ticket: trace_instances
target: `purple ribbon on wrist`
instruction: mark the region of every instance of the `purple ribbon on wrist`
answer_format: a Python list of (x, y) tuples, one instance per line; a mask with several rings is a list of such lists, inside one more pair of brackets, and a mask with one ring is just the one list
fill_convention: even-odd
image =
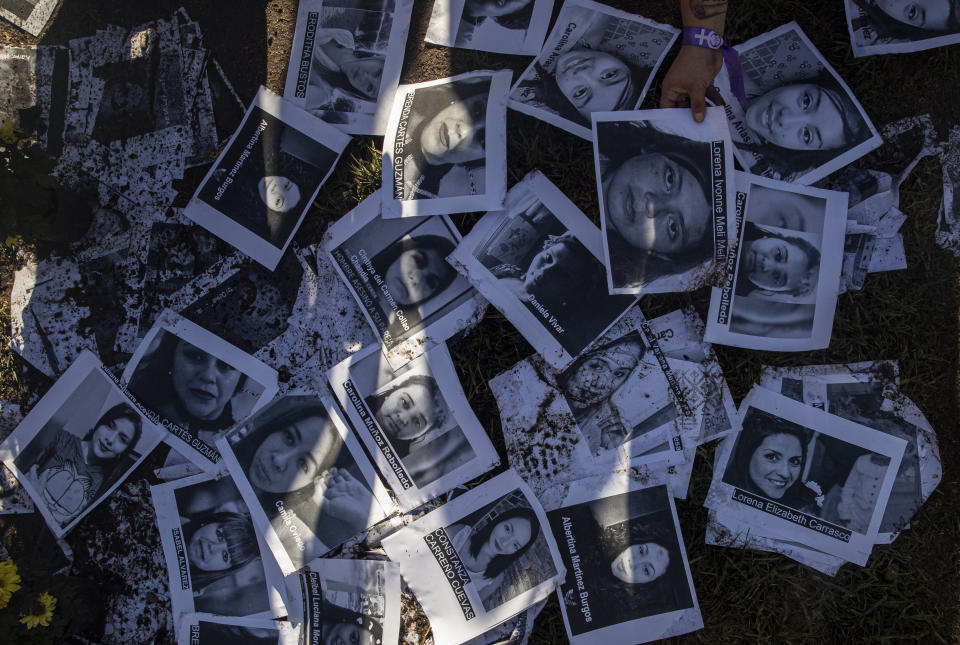
[(682, 44), (696, 46), (714, 50), (721, 50), (728, 73), (731, 89), (736, 97), (742, 100), (746, 100), (742, 71), (738, 53), (727, 42), (724, 37), (709, 29), (702, 27), (684, 27)]

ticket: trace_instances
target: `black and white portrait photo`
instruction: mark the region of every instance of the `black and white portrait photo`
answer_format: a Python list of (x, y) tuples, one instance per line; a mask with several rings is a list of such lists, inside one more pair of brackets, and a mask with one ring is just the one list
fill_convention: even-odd
[(214, 614), (197, 612), (186, 614), (181, 617), (178, 627), (178, 645), (299, 645), (301, 631), (299, 626), (285, 620), (272, 620), (268, 618), (234, 617), (219, 616)]
[(383, 540), (388, 557), (400, 564), (401, 574), (422, 605), (439, 642), (464, 641), (479, 635), (544, 598), (556, 588), (561, 568), (555, 540), (549, 530), (543, 510), (515, 472), (507, 471), (468, 491)]
[[(559, 592), (562, 598), (564, 615), (572, 643), (589, 642), (583, 635), (590, 634), (592, 638), (612, 637), (614, 642), (622, 642), (616, 637), (628, 628), (634, 631), (633, 641), (644, 642), (671, 635), (656, 627), (678, 620), (679, 612), (692, 610), (699, 614), (682, 539), (669, 492), (664, 485), (631, 491), (564, 506), (548, 512), (551, 528), (558, 543), (567, 569), (567, 577)], [(643, 620), (661, 614), (673, 614), (671, 621)]]
[(542, 174), (535, 171), (510, 189), (504, 210), (487, 213), (467, 236), (453, 255), (458, 267), (486, 298), (501, 311), (551, 364), (561, 367), (567, 364), (626, 311), (635, 301), (635, 296), (607, 294), (604, 268), (600, 258), (601, 249), (599, 232), (586, 216)]
[(171, 599), (175, 616), (195, 611), (222, 615), (241, 616), (263, 615), (278, 616), (285, 613), (276, 596), (272, 609), (270, 588), (276, 588), (282, 581), (278, 569), (269, 557), (264, 560), (261, 545), (246, 505), (230, 476), (219, 479), (204, 474), (152, 487), (152, 492), (159, 530), (170, 578)]
[(283, 98), (349, 134), (383, 135), (389, 109), (389, 99), (397, 87), (412, 9), (412, 0), (307, 0), (299, 4), (296, 29)]
[(354, 437), (346, 435), (346, 428), (333, 409), (315, 395), (288, 395), (277, 399), (217, 443), (224, 455), (227, 466), (253, 513), (255, 524), (267, 537), (267, 541), (285, 576), (355, 535), (385, 516), (385, 509), (392, 509), (387, 495)]
[(708, 282), (714, 259), (723, 260), (727, 251), (732, 197), (732, 153), (727, 129), (719, 109), (711, 108), (704, 123), (696, 124), (690, 115), (672, 110), (633, 112), (618, 120), (617, 115), (605, 115), (596, 120), (595, 156), (606, 256), (608, 260), (609, 288), (612, 293), (650, 293), (692, 290)]
[(524, 71), (510, 91), (508, 104), (511, 108), (527, 113), (583, 138), (591, 139), (591, 112), (634, 110), (640, 105), (654, 75), (679, 33), (678, 29), (587, 0), (566, 0), (552, 30), (534, 62)]
[(211, 473), (217, 472), (220, 455), (213, 446), (215, 439), (225, 430), (246, 417), (273, 396), (277, 389), (277, 376), (274, 370), (202, 328), (170, 311), (161, 314), (128, 364), (123, 376), (129, 394), (154, 415), (159, 423), (168, 430), (167, 441), (194, 464)]
[(491, 469), (499, 460), (488, 436), (467, 402), (446, 346), (439, 344), (395, 371), (383, 359), (378, 347), (372, 346), (355, 354), (333, 368), (328, 375), (331, 387), (361, 439), (367, 447), (402, 508), (413, 508)]
[(771, 178), (810, 184), (843, 167), (880, 145), (882, 140), (857, 99), (796, 23), (791, 22), (737, 46), (742, 66), (746, 100), (741, 101), (732, 94), (727, 73), (720, 73), (716, 79), (740, 163), (751, 173)]
[(718, 453), (718, 465), (707, 503), (707, 507), (733, 511), (741, 522), (768, 524), (767, 534), (791, 539), (854, 562), (865, 562), (879, 531), (882, 518), (907, 445), (904, 439), (802, 404), (756, 385), (743, 404), (742, 430), (725, 438)]
[(723, 288), (714, 288), (708, 325), (707, 340), (740, 346), (788, 351), (826, 346), (830, 337), (843, 251), (841, 244), (846, 224), (846, 193), (810, 188), (738, 173), (737, 180), (748, 190), (735, 262), (728, 264), (728, 274)]
[(204, 179), (185, 210), (185, 215), (270, 269), (275, 267), (301, 222), (314, 197), (336, 163), (350, 137), (262, 88), (248, 109), (243, 122)]
[(87, 513), (117, 487), (160, 441), (162, 433), (121, 392), (91, 353), (84, 351), (68, 369), (0, 447), (0, 457), (32, 498), (54, 535), (61, 538)]
[(502, 205), (506, 189), (505, 99), (511, 73), (503, 70), (498, 72), (473, 72), (450, 78), (399, 87), (394, 99), (384, 141), (382, 215), (386, 218), (497, 209)]
[(301, 623), (305, 641), (322, 645), (397, 645), (400, 617), (400, 579), (399, 566), (392, 562), (369, 560), (347, 560), (319, 558), (287, 578), (287, 585), (291, 620)]
[(876, 54), (905, 53), (950, 45), (960, 42), (960, 9), (955, 0), (843, 0), (854, 54), (858, 57)]
[(434, 44), (507, 54), (534, 56), (539, 52), (548, 28), (554, 0), (438, 0), (434, 5), (425, 40)]
[(379, 196), (375, 194), (362, 202), (352, 211), (330, 226), (330, 239), (325, 246), (339, 274), (353, 293), (377, 337), (381, 339), (388, 356), (399, 362), (395, 366), (405, 362), (399, 355), (401, 348), (411, 358), (423, 352), (423, 343), (413, 344), (414, 339), (427, 337), (443, 341), (458, 330), (457, 321), (468, 318), (476, 305), (474, 288), (445, 259), (460, 243), (460, 234), (448, 217), (439, 217), (387, 219), (380, 216)]

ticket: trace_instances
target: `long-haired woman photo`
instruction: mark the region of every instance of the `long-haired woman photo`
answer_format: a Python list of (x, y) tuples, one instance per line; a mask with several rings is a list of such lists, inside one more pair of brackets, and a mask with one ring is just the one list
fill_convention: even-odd
[(776, 501), (791, 508), (805, 512), (816, 509), (815, 494), (801, 479), (807, 461), (810, 433), (803, 427), (760, 410), (751, 409), (742, 422), (743, 428), (737, 439), (722, 481), (741, 489)]
[(863, 40), (865, 45), (919, 41), (960, 32), (960, 4), (955, 0), (848, 0), (863, 13), (851, 21), (855, 37)]
[(380, 622), (374, 617), (358, 613), (351, 610), (329, 602), (324, 602), (322, 610), (322, 617), (321, 636), (323, 645), (380, 645), (383, 641), (383, 628)]
[(211, 446), (218, 433), (234, 424), (237, 420), (233, 410), (232, 399), (244, 387), (247, 377), (234, 367), (170, 332), (163, 330), (155, 338), (154, 344), (145, 355), (130, 378), (128, 390), (141, 404), (157, 413), (161, 417), (189, 431)]
[(262, 416), (246, 435), (234, 440), (233, 451), (262, 508), (270, 520), (295, 566), (299, 567), (368, 527), (367, 520), (376, 502), (352, 455), (345, 445), (323, 405), (306, 401), (287, 405), (288, 409), (273, 416)]
[(457, 274), (453, 268), (445, 259), (455, 248), (454, 242), (446, 237), (435, 235), (419, 235), (417, 236), (405, 236), (376, 254), (371, 260), (373, 267), (383, 279), (393, 298), (400, 306), (407, 307), (420, 305), (437, 295), (452, 283)]
[(738, 252), (740, 257), (736, 289), (737, 295), (794, 303), (812, 303), (816, 301), (820, 262), (820, 252), (808, 239), (785, 229), (759, 226), (747, 220), (744, 225)]
[(486, 187), (486, 113), (491, 83), (489, 77), (472, 80), (466, 79), (445, 84), (417, 89), (414, 95), (407, 132), (404, 143), (402, 200), (484, 194)]
[(871, 138), (872, 134), (870, 127), (849, 95), (831, 74), (825, 69), (815, 76), (798, 79), (770, 88), (760, 88), (748, 74), (744, 76), (747, 98), (743, 104), (745, 125), (756, 139), (756, 143), (737, 143), (737, 147), (749, 161), (749, 172), (767, 177), (791, 181), (837, 157)]
[(16, 458), (15, 463), (42, 495), (44, 504), (61, 526), (66, 526), (115, 483), (132, 465), (134, 460), (131, 455), (142, 434), (142, 417), (129, 403), (122, 402), (112, 406), (102, 414), (82, 438), (63, 429), (59, 424), (48, 423)]
[(601, 123), (597, 131), (604, 221), (613, 288), (640, 288), (666, 276), (679, 276), (712, 258), (714, 250), (710, 170), (710, 144), (662, 132), (653, 127), (626, 123)]

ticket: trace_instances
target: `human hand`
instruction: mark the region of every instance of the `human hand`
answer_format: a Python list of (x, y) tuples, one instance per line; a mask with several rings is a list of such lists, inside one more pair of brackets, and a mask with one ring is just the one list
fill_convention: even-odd
[(690, 45), (685, 45), (672, 63), (662, 84), (660, 108), (682, 107), (688, 100), (695, 120), (697, 123), (704, 121), (706, 110), (705, 96), (711, 93), (711, 99), (715, 100), (712, 89), (713, 81), (724, 63), (721, 51)]
[(345, 469), (339, 468), (332, 468), (328, 477), (323, 505), (332, 515), (349, 525), (365, 525), (369, 515), (369, 508), (372, 498), (367, 488)]

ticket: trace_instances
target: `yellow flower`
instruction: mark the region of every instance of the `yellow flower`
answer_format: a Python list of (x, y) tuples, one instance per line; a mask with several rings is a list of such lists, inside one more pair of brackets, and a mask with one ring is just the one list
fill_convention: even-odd
[(20, 589), (21, 578), (15, 565), (12, 560), (6, 560), (0, 563), (0, 608), (6, 607), (13, 593)]
[(41, 613), (20, 614), (20, 622), (26, 625), (28, 629), (32, 629), (40, 625), (45, 626), (49, 626), (57, 600), (53, 596), (46, 592), (42, 592), (37, 598), (35, 606), (39, 605), (41, 609)]

